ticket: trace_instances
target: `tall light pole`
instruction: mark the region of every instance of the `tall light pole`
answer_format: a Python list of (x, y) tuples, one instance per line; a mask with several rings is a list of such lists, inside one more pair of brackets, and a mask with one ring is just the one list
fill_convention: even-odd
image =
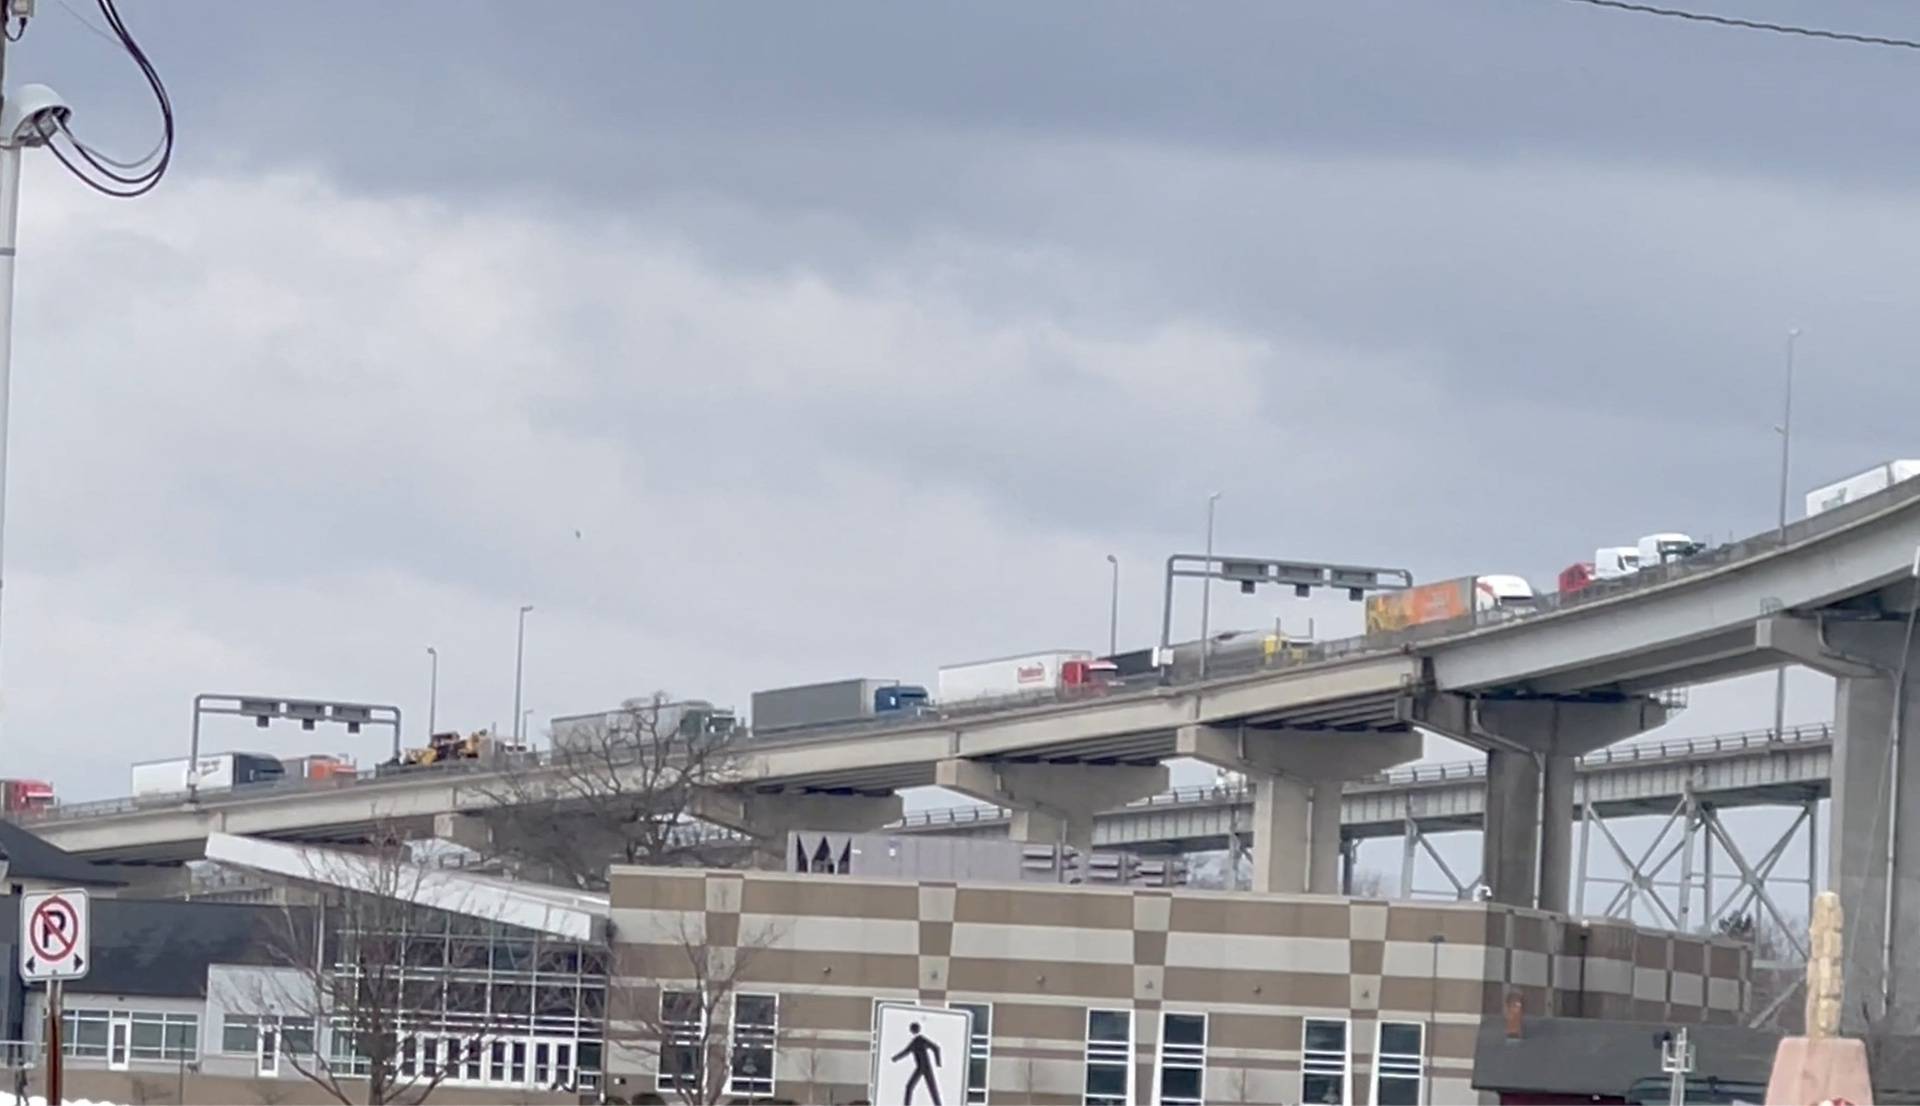
[[(1777, 428), (1781, 439), (1779, 488), (1778, 493), (1778, 541), (1783, 548), (1786, 544), (1787, 510), (1789, 492), (1791, 429), (1795, 348), (1800, 332), (1798, 328), (1790, 328), (1787, 334), (1783, 411), (1783, 420)], [(1787, 668), (1783, 665), (1777, 668), (1774, 709), (1774, 740), (1783, 740), (1786, 691), (1785, 685)]]
[[(52, 90), (43, 85), (29, 84), (6, 96), (0, 107), (0, 546), (4, 535), (7, 444), (9, 417), (10, 372), (19, 191), (22, 153), (28, 148), (46, 145), (49, 137), (70, 115), (70, 109)], [(0, 66), (5, 55), (0, 49)]]
[(1210, 591), (1214, 538), (1215, 508), (1222, 493), (1217, 491), (1209, 494), (1207, 501), (1207, 521), (1205, 551), (1207, 561), (1208, 575), (1203, 578), (1203, 598), (1200, 633), (1200, 652), (1198, 662), (1198, 675), (1201, 680), (1206, 679), (1210, 649)]
[(521, 605), (518, 612), (518, 630), (516, 644), (516, 659), (514, 701), (515, 741), (518, 745), (522, 740), (522, 718), (521, 709), (524, 663), (524, 647), (526, 615), (534, 609), (531, 605)]
[(430, 658), (430, 687), (428, 724), (428, 733), (429, 741), (436, 730), (437, 706), (437, 679), (438, 657), (437, 649), (432, 646), (427, 646), (426, 651)]
[(1111, 567), (1109, 658), (1117, 653), (1117, 622), (1119, 579), (1119, 563), (1116, 555), (1110, 553), (1105, 556)]

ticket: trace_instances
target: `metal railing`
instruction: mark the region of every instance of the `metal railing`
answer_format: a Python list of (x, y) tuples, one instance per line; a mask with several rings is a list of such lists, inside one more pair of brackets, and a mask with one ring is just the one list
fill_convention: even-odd
[[(1808, 539), (1855, 523), (1920, 496), (1920, 480), (1906, 481), (1821, 514), (1787, 525), (1784, 543), (1777, 529), (1708, 549), (1682, 561), (1644, 567), (1628, 577), (1599, 581), (1572, 595), (1541, 594), (1530, 609), (1501, 608), (1396, 631), (1288, 646), (1273, 652), (1245, 649), (1211, 655), (1205, 681), (1195, 672), (1157, 670), (1094, 688), (1070, 688), (938, 705), (902, 718), (877, 718), (858, 723), (755, 739), (756, 746), (779, 747), (829, 744), (851, 736), (935, 726), (944, 722), (1043, 707), (1157, 695), (1168, 689), (1236, 681), (1251, 674), (1313, 665), (1359, 656), (1411, 651), (1415, 646), (1619, 600), (1724, 569), (1729, 565), (1778, 553)], [(541, 767), (553, 762), (552, 750), (479, 761), (451, 761), (428, 766), (383, 766), (359, 776), (318, 781), (301, 779), (251, 785), (200, 796), (201, 805), (344, 786), (364, 786), (457, 773), (492, 773), (505, 768)], [(60, 821), (187, 806), (187, 795), (183, 792), (69, 804), (17, 815), (24, 822)]]
[[(1777, 736), (1769, 728), (1696, 738), (1616, 745), (1581, 757), (1583, 770), (1665, 761), (1688, 761), (1704, 757), (1831, 742), (1831, 726), (1823, 723), (1790, 727)], [(1390, 789), (1484, 779), (1487, 771), (1484, 758), (1398, 768), (1353, 781), (1348, 787), (1359, 789)], [(1185, 805), (1250, 802), (1252, 791), (1246, 784), (1211, 784), (1176, 788), (1128, 804), (1120, 810), (1136, 810)], [(1005, 820), (1010, 812), (990, 804), (964, 804), (907, 813), (896, 825), (903, 828), (978, 824)]]

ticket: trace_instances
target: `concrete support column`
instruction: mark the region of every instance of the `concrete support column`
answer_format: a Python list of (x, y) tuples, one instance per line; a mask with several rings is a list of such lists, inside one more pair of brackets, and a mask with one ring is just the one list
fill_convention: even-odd
[(1021, 842), (1057, 846), (1064, 843), (1079, 850), (1083, 857), (1092, 852), (1094, 816), (1168, 789), (1168, 769), (1164, 766), (1101, 766), (1081, 764), (992, 763), (966, 760), (947, 760), (936, 764), (935, 782), (939, 786), (1010, 810), (1010, 837)]
[(697, 792), (688, 803), (689, 815), (752, 838), (758, 868), (785, 868), (789, 837), (794, 831), (867, 832), (899, 820), (902, 814), (902, 801), (898, 795), (864, 796), (771, 793), (767, 794), (716, 790)]
[(1298, 893), (1307, 886), (1312, 801), (1309, 787), (1287, 777), (1269, 774), (1250, 781), (1255, 787), (1252, 863), (1252, 891), (1270, 893)]
[(1341, 853), (1341, 817), (1342, 783), (1336, 779), (1314, 781), (1311, 789), (1307, 889), (1311, 894), (1341, 894), (1339, 871)]
[(432, 834), (434, 838), (452, 843), (477, 852), (485, 852), (491, 845), (491, 830), (486, 820), (478, 815), (454, 812), (444, 812), (433, 816)]
[(1542, 810), (1540, 828), (1541, 853), (1538, 904), (1541, 909), (1562, 913), (1568, 913), (1573, 871), (1573, 819), (1574, 813), (1577, 757), (1551, 753), (1544, 757)]
[(1411, 729), (1345, 734), (1290, 730), (1265, 730), (1195, 725), (1184, 727), (1176, 734), (1176, 753), (1243, 774), (1255, 788), (1253, 832), (1253, 887), (1254, 891), (1340, 894), (1342, 780), (1361, 778), (1420, 757), (1422, 737)]
[[(1851, 1032), (1865, 1031), (1871, 1013), (1876, 1031), (1903, 1034), (1920, 1032), (1920, 894), (1920, 776), (1920, 748), (1913, 739), (1920, 729), (1920, 697), (1908, 694), (1904, 705), (1895, 705), (1895, 680), (1886, 676), (1837, 679), (1828, 864), (1829, 885), (1838, 891), (1844, 905), (1847, 953), (1843, 1028)], [(1890, 959), (1886, 939), (1889, 912), (1894, 940)]]
[(1503, 748), (1489, 749), (1483, 839), (1482, 877), (1493, 901), (1530, 908), (1535, 903), (1539, 840), (1541, 772), (1536, 754)]

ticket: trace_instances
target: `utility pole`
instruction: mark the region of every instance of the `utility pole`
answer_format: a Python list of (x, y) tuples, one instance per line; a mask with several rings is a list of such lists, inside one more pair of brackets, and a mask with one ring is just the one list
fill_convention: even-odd
[[(1785, 378), (1782, 422), (1778, 428), (1781, 440), (1780, 474), (1778, 494), (1778, 542), (1783, 548), (1786, 544), (1787, 510), (1789, 488), (1791, 431), (1795, 346), (1800, 332), (1798, 328), (1790, 328), (1787, 335)], [(1787, 667), (1783, 665), (1776, 670), (1773, 740), (1783, 741), (1786, 690), (1785, 686)]]
[(1117, 653), (1117, 624), (1119, 577), (1119, 563), (1116, 555), (1107, 553), (1106, 558), (1111, 567), (1109, 659)]
[(1203, 577), (1203, 600), (1200, 633), (1200, 651), (1198, 661), (1198, 675), (1201, 680), (1206, 679), (1210, 649), (1210, 586), (1214, 566), (1213, 561), (1215, 509), (1221, 493), (1217, 491), (1209, 494), (1207, 501), (1207, 525), (1205, 550), (1207, 575)]
[(429, 645), (425, 650), (430, 657), (430, 691), (428, 721), (428, 736), (430, 744), (432, 736), (436, 731), (437, 711), (437, 679), (438, 657), (437, 648)]
[(526, 615), (534, 609), (531, 605), (521, 605), (518, 614), (518, 630), (516, 642), (516, 659), (514, 693), (515, 745), (523, 743), (521, 705), (522, 699), (524, 647)]

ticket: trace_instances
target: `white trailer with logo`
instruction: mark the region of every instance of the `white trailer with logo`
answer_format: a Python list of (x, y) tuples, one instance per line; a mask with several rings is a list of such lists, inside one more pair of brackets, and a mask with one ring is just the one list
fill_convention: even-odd
[(1866, 471), (1811, 491), (1806, 497), (1806, 513), (1810, 517), (1852, 501), (1884, 490), (1895, 484), (1920, 475), (1920, 460), (1893, 460), (1876, 466)]
[(1052, 650), (990, 659), (940, 668), (937, 678), (937, 700), (944, 705), (973, 700), (1053, 692), (1082, 673), (1095, 656), (1086, 650)]

